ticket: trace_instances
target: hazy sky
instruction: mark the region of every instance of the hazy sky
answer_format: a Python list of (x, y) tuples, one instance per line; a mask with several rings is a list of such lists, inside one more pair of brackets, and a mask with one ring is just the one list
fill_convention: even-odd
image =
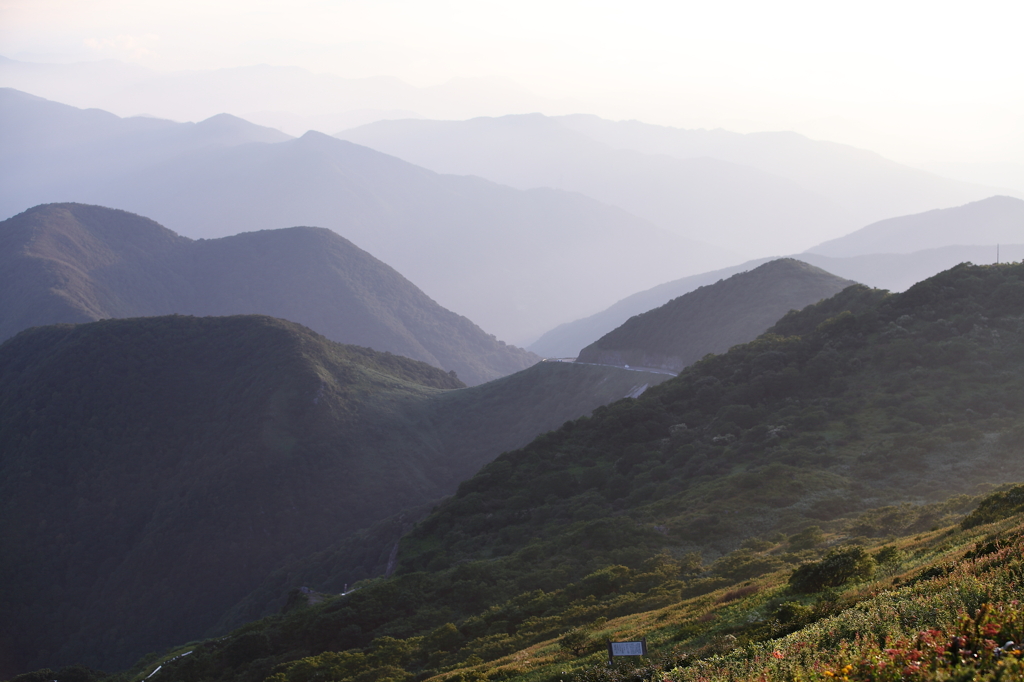
[(537, 0), (494, 2), (483, 0), (376, 0), (372, 1), (274, 0), (0, 0), (0, 55), (27, 61), (73, 61), (115, 58), (162, 70), (203, 69), (257, 64), (292, 65), (348, 77), (391, 75), (421, 87), (465, 76), (510, 79), (542, 97), (572, 101), (572, 108), (612, 118), (629, 118), (684, 127), (723, 127), (735, 130), (795, 129), (815, 137), (857, 143), (907, 161), (1024, 161), (1024, 2), (910, 2), (863, 0), (858, 2), (746, 1), (689, 2)]

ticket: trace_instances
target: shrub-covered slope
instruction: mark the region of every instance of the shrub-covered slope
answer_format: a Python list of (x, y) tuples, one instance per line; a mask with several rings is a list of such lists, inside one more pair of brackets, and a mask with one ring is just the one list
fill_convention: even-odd
[[(256, 624), (236, 634), (230, 652), (221, 645), (211, 647), (184, 679), (263, 679), (275, 671), (314, 676), (317, 666), (340, 665), (343, 677), (366, 673), (369, 679), (407, 679), (412, 669), (422, 677), (469, 665), (481, 674), (509, 675), (536, 650), (514, 653), (553, 637), (569, 626), (660, 607), (802, 561), (800, 553), (827, 539), (815, 525), (857, 536), (882, 538), (931, 524), (965, 509), (962, 497), (929, 509), (893, 505), (942, 499), (1024, 477), (1024, 463), (1018, 456), (1024, 426), (1019, 417), (1024, 400), (1024, 315), (1024, 264), (983, 267), (961, 265), (895, 296), (857, 286), (784, 319), (758, 340), (705, 359), (637, 398), (612, 404), (493, 461), (402, 539), (396, 575), (320, 606)], [(301, 657), (345, 649), (294, 669), (274, 667)], [(706, 609), (694, 615), (692, 634), (703, 631)], [(392, 640), (422, 637), (414, 651)], [(419, 650), (427, 658), (403, 662)]]
[[(336, 344), (296, 324), (265, 317), (200, 318), (172, 316), (33, 328), (0, 345), (0, 572), (4, 586), (0, 657), (6, 671), (75, 660), (108, 667), (125, 666), (143, 653), (204, 634), (273, 571), (398, 511), (439, 498), (503, 450), (519, 447), (539, 433), (660, 379), (626, 371), (542, 363), (522, 374), (471, 389), (443, 392), (463, 385), (446, 372), (400, 356)], [(349, 582), (375, 574), (377, 566), (348, 561), (337, 578)]]
[[(819, 680), (889, 681), (1015, 680), (1024, 675), (1024, 611), (1018, 599), (1024, 547), (1024, 516), (1002, 504), (1007, 497), (1021, 498), (1023, 485), (980, 501), (986, 511), (984, 525), (976, 523), (977, 510), (950, 527), (977, 499), (955, 499), (940, 505), (888, 507), (833, 524), (829, 533), (818, 530), (747, 543), (744, 549), (709, 566), (661, 555), (635, 569), (616, 565), (549, 592), (535, 591), (495, 605), (459, 627), (449, 623), (421, 635), (403, 638), (381, 636), (364, 648), (319, 653), (295, 660), (296, 649), (275, 656), (274, 647), (302, 645), (300, 634), (327, 623), (325, 615), (343, 613), (347, 597), (296, 593), (287, 613), (255, 623), (215, 641), (189, 644), (140, 661), (133, 669), (112, 677), (75, 668), (39, 671), (16, 681), (137, 682), (148, 676), (187, 680), (264, 679), (279, 682), (356, 679), (389, 680), (562, 680), (592, 682)], [(883, 516), (901, 519), (887, 539), (849, 535), (860, 521)], [(647, 656), (620, 658), (609, 667), (605, 642), (642, 639), (647, 641)], [(729, 573), (744, 558), (747, 573)], [(818, 584), (807, 584), (806, 575), (819, 576)]]
[(751, 341), (770, 327), (784, 314), (832, 296), (853, 283), (818, 268), (793, 259), (779, 259), (698, 289), (633, 318), (580, 351), (577, 361), (620, 366), (629, 365), (678, 371), (709, 353), (724, 352), (734, 345)]
[(610, 405), (488, 465), (406, 539), (400, 554), (405, 570), (439, 569), (465, 559), (507, 555), (538, 539), (551, 538), (545, 562), (538, 563), (535, 575), (551, 570), (550, 580), (572, 573), (565, 555), (593, 544), (586, 524), (620, 528), (617, 542), (651, 551), (693, 549), (727, 551), (745, 537), (791, 528), (862, 508), (904, 500), (934, 499), (984, 483), (1024, 476), (1024, 461), (1011, 457), (1024, 400), (1024, 264), (996, 266), (958, 266), (896, 295), (855, 286), (802, 311), (789, 313), (761, 338), (699, 362), (635, 400)]
[(336, 341), (397, 353), (449, 370), (473, 386), (520, 370), (539, 360), (534, 355), (496, 339), (465, 318), (441, 307), (392, 268), (327, 229), (305, 227), (244, 233), (220, 239), (195, 241), (178, 235), (148, 219), (124, 211), (78, 204), (41, 205), (0, 223), (0, 269), (5, 286), (0, 291), (0, 340), (28, 327), (53, 323), (176, 313), (204, 315), (265, 314), (301, 323)]

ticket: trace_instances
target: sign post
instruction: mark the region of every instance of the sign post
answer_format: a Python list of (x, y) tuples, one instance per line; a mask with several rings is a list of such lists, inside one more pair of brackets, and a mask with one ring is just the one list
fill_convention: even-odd
[(615, 642), (607, 641), (610, 666), (613, 662), (615, 657), (624, 656), (643, 656), (647, 654), (647, 648), (646, 637), (638, 641)]

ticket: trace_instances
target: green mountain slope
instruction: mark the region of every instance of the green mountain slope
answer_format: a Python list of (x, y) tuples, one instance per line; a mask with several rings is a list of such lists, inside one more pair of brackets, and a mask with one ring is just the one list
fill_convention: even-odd
[[(589, 509), (596, 523), (618, 525), (636, 550), (727, 552), (746, 537), (792, 528), (862, 508), (904, 500), (935, 499), (982, 483), (1024, 477), (1024, 462), (1004, 457), (1010, 441), (998, 436), (1015, 426), (1024, 402), (1024, 355), (1020, 354), (1024, 297), (1024, 264), (981, 267), (962, 265), (895, 295), (855, 286), (798, 313), (790, 313), (758, 340), (700, 362), (635, 400), (615, 404), (497, 460), (460, 487), (460, 493), (409, 535), (401, 553), (404, 569), (440, 568), (465, 559), (507, 555), (531, 541), (550, 537), (551, 569), (567, 570), (567, 528)], [(538, 482), (542, 481), (565, 481), (557, 491)]]
[(789, 310), (799, 309), (835, 294), (853, 283), (805, 263), (791, 259), (778, 259), (696, 290), (633, 318), (580, 351), (577, 361), (610, 365), (647, 367), (678, 371), (709, 353), (722, 353), (737, 344), (751, 341), (765, 331)]
[[(449, 391), (462, 384), (445, 372), (405, 357), (334, 343), (294, 323), (257, 316), (210, 318), (172, 316), (33, 328), (0, 345), (0, 533), (3, 612), (0, 658), (6, 672), (75, 660), (107, 668), (127, 665), (143, 653), (204, 634), (275, 571), (405, 508), (434, 501), (501, 452), (522, 446), (537, 434), (662, 378), (626, 371), (543, 363), (519, 374), (477, 388)], [(346, 583), (377, 574), (377, 566), (348, 562), (337, 577)], [(266, 604), (252, 597), (248, 603), (259, 612)]]
[(0, 223), (0, 264), (4, 285), (0, 292), (0, 340), (28, 327), (55, 323), (176, 313), (201, 315), (264, 314), (299, 322), (336, 341), (360, 345), (404, 355), (456, 373), (469, 384), (477, 384), (521, 370), (537, 361), (538, 357), (489, 336), (469, 320), (439, 306), (400, 274), (330, 230), (308, 227), (245, 233), (220, 239), (195, 241), (178, 235), (148, 219), (122, 211), (78, 204), (41, 205)]
[[(961, 265), (896, 295), (856, 286), (802, 311), (790, 313), (760, 339), (703, 360), (637, 398), (608, 405), (488, 464), (401, 540), (396, 575), (310, 609), (253, 624), (187, 665), (189, 679), (263, 679), (278, 671), (288, 680), (339, 664), (345, 676), (388, 679), (488, 675), (515, 677), (526, 672), (522, 662), (572, 625), (600, 626), (600, 621), (659, 608), (804, 561), (831, 533), (864, 538), (883, 538), (928, 528), (965, 509), (969, 501), (949, 496), (986, 490), (995, 484), (1024, 478), (1024, 462), (1019, 458), (1024, 400), (1024, 264), (981, 267)], [(704, 598), (694, 613), (689, 637), (704, 631), (709, 606), (739, 598), (721, 594)], [(338, 650), (303, 664), (292, 671), (287, 662)], [(944, 501), (934, 507), (917, 507), (915, 503)]]

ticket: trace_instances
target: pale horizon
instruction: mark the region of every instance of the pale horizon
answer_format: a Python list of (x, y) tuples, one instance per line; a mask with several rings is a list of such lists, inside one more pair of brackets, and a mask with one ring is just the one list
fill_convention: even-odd
[[(448, 119), (536, 111), (547, 114), (588, 113), (614, 120), (630, 119), (683, 128), (721, 128), (738, 132), (784, 130), (873, 150), (898, 162), (925, 167), (931, 165), (1024, 168), (1024, 47), (1016, 36), (1024, 8), (1009, 2), (978, 3), (969, 7), (918, 2), (858, 4), (855, 11), (808, 2), (687, 4), (640, 3), (625, 7), (609, 3), (525, 2), (512, 5), (446, 0), (427, 3), (389, 2), (212, 3), (111, 0), (3, 0), (0, 4), (0, 56), (33, 63), (66, 63), (114, 60), (162, 72), (203, 71), (267, 64), (345, 78), (392, 77), (419, 88), (460, 82), (467, 91), (462, 108), (452, 105)], [(468, 91), (482, 87), (504, 95), (487, 94), (494, 106), (482, 106)], [(346, 112), (281, 109), (297, 116), (313, 117)], [(164, 111), (114, 112), (168, 116)], [(241, 106), (226, 113), (253, 115)], [(408, 112), (437, 119), (437, 112)]]

